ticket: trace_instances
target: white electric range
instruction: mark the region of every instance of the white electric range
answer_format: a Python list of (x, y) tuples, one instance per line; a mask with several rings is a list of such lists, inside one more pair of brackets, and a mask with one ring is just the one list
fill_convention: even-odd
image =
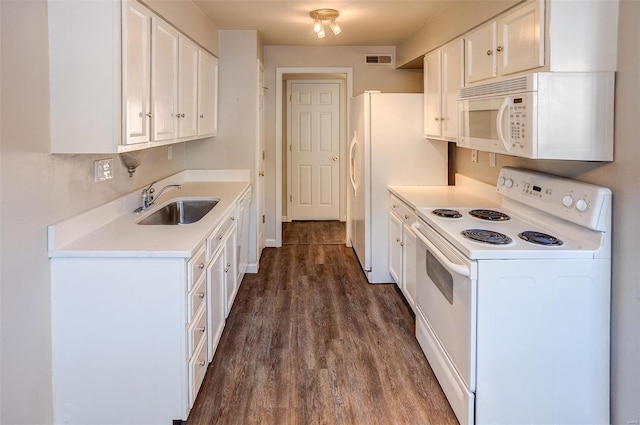
[(416, 336), (460, 423), (609, 423), (609, 350), (611, 239), (611, 193), (609, 189), (535, 172), (506, 167), (501, 170), (496, 189), (503, 199), (497, 209), (492, 202), (474, 207), (457, 208), (451, 205), (435, 205), (418, 210), (418, 221), (412, 226), (417, 237)]

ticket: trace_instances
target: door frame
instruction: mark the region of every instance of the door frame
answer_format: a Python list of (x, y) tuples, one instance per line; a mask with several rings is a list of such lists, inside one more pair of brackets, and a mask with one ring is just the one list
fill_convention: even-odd
[[(276, 120), (275, 124), (276, 130), (275, 145), (275, 177), (276, 181), (275, 194), (275, 235), (276, 237), (274, 241), (267, 241), (267, 246), (282, 247), (282, 182), (283, 178), (282, 174), (282, 165), (283, 121), (283, 103), (285, 96), (284, 88), (285, 84), (284, 78), (285, 74), (300, 74), (301, 79), (310, 74), (342, 74), (346, 76), (346, 88), (344, 96), (346, 106), (345, 111), (345, 116), (349, 118), (349, 101), (353, 96), (353, 69), (350, 67), (276, 67), (276, 107), (275, 112)], [(350, 132), (347, 121), (347, 134)], [(344, 165), (348, 162), (343, 161)]]
[[(339, 115), (340, 119), (339, 126), (339, 161), (338, 165), (339, 179), (339, 197), (338, 201), (339, 205), (339, 210), (338, 217), (341, 222), (346, 216), (346, 200), (345, 193), (344, 155), (346, 143), (347, 125), (348, 125), (346, 112), (345, 79), (288, 79), (286, 82), (285, 100), (287, 105), (286, 110), (286, 125), (287, 143), (290, 144), (291, 140), (292, 110), (290, 97), (292, 93), (292, 84), (339, 84), (339, 106), (340, 110)], [(292, 203), (291, 199), (292, 191), (292, 162), (293, 156), (290, 149), (286, 149), (287, 165), (287, 189), (286, 193), (287, 205), (287, 214), (282, 216), (282, 222), (289, 222), (293, 220), (290, 215)]]

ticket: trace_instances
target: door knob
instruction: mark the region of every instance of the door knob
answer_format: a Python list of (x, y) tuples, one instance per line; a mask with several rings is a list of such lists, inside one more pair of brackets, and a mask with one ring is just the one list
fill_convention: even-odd
[(332, 159), (334, 162), (338, 160), (338, 156), (333, 156)]
[(261, 177), (264, 177), (265, 176), (265, 172), (263, 171), (261, 171), (257, 174)]

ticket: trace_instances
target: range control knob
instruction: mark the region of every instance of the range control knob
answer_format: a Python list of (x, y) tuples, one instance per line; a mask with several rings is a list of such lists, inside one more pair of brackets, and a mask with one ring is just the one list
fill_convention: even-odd
[(565, 207), (569, 208), (570, 207), (574, 204), (574, 198), (570, 195), (565, 195), (562, 199), (562, 203)]
[(508, 178), (510, 179), (506, 179), (504, 184), (507, 188), (511, 188), (512, 187), (514, 183), (512, 179)]
[(498, 180), (498, 184), (501, 186), (504, 186), (505, 182), (505, 178), (502, 176), (500, 176)]
[(588, 202), (584, 199), (581, 199), (576, 202), (576, 209), (580, 212), (585, 212), (588, 210), (589, 206)]

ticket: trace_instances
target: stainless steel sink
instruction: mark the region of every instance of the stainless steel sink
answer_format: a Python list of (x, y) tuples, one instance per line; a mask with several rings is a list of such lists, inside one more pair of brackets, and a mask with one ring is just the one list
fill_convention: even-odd
[(139, 225), (179, 225), (195, 223), (200, 220), (210, 211), (214, 208), (219, 201), (219, 198), (212, 198), (210, 199), (192, 199), (176, 200), (163, 206), (138, 222)]

